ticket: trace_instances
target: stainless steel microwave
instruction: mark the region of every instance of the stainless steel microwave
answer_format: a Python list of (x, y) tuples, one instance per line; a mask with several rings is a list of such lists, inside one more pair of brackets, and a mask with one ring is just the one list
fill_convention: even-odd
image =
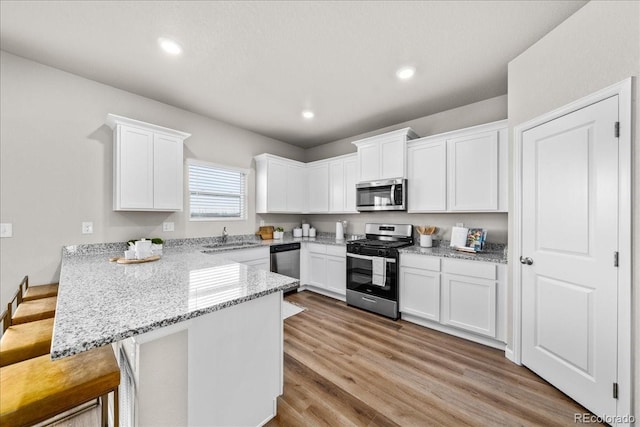
[(401, 211), (406, 210), (406, 190), (407, 180), (402, 178), (363, 182), (356, 184), (356, 207), (358, 211)]

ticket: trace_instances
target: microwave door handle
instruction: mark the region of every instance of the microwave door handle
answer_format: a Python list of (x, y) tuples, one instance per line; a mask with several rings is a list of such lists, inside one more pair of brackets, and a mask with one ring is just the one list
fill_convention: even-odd
[(391, 185), (391, 190), (390, 197), (391, 203), (392, 205), (396, 205), (395, 198), (395, 189), (396, 185), (394, 184)]

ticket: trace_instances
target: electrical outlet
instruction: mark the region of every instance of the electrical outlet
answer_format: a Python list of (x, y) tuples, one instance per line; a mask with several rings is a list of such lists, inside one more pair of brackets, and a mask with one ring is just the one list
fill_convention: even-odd
[(9, 238), (13, 237), (12, 228), (12, 223), (1, 223), (0, 226), (0, 238)]
[(264, 220), (260, 220), (260, 226), (264, 226), (265, 225), (265, 221)]
[(464, 227), (463, 223), (456, 223), (456, 227)]
[(82, 234), (93, 234), (93, 222), (82, 222)]
[(173, 232), (174, 230), (174, 222), (163, 222), (163, 231), (166, 232)]

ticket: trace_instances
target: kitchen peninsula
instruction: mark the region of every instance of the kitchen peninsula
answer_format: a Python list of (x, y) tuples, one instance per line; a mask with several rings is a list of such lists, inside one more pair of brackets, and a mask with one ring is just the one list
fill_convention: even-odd
[(64, 247), (60, 278), (60, 286), (51, 353), (53, 360), (112, 343), (118, 343), (124, 390), (121, 394), (121, 423), (136, 425), (261, 425), (276, 414), (276, 397), (282, 393), (282, 347), (283, 343), (281, 310), (282, 292), (298, 285), (298, 280), (247, 266), (227, 259), (224, 252), (204, 254), (202, 245), (187, 245), (165, 248), (162, 258), (154, 262), (126, 265), (109, 262), (109, 258), (122, 255), (123, 243)]

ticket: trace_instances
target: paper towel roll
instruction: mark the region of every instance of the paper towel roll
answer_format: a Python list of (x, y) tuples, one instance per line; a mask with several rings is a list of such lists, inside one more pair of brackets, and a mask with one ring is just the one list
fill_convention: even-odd
[(336, 221), (336, 240), (343, 240), (344, 238), (344, 230), (342, 222), (338, 221), (337, 223)]

